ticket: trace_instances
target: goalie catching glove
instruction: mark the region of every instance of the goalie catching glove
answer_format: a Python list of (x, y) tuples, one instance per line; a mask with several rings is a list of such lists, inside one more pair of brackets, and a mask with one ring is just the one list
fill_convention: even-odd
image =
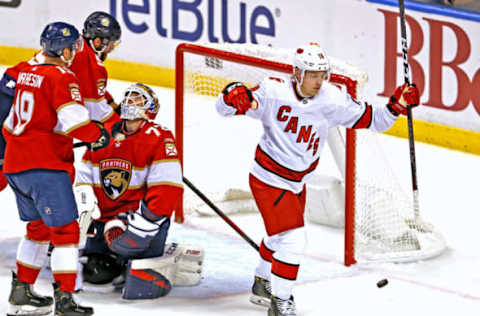
[(99, 122), (95, 122), (98, 127), (99, 127), (100, 131), (100, 135), (97, 139), (96, 141), (87, 144), (87, 146), (88, 150), (92, 151), (96, 151), (100, 149), (104, 148), (109, 145), (110, 141), (110, 135), (106, 129), (104, 128), (103, 124)]
[(253, 97), (252, 92), (243, 83), (239, 82), (232, 82), (226, 86), (222, 92), (223, 94), (223, 99), (225, 103), (229, 106), (233, 107), (237, 110), (236, 115), (240, 115), (244, 114), (247, 110), (256, 108), (256, 102)]
[(408, 85), (405, 82), (404, 84), (396, 88), (393, 95), (390, 98), (387, 107), (392, 114), (396, 116), (401, 115), (407, 115), (407, 105), (413, 108), (419, 105), (420, 101), (420, 94), (418, 89), (415, 84)]

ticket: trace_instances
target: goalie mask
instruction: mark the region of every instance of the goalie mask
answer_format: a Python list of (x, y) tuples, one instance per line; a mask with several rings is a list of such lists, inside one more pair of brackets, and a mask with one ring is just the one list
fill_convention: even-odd
[(151, 88), (144, 84), (140, 83), (135, 84), (130, 86), (126, 89), (124, 99), (120, 104), (121, 108), (121, 112), (120, 116), (122, 119), (131, 120), (141, 119), (148, 120), (154, 120), (159, 110), (160, 106), (157, 97), (155, 93)]
[[(293, 73), (299, 85), (301, 85), (303, 81), (306, 71), (322, 71), (326, 72), (326, 79), (328, 79), (330, 72), (330, 64), (328, 59), (325, 53), (318, 43), (310, 43), (309, 45), (298, 48), (295, 52), (293, 64)], [(298, 81), (295, 75), (295, 69), (298, 68), (300, 72), (300, 81)]]

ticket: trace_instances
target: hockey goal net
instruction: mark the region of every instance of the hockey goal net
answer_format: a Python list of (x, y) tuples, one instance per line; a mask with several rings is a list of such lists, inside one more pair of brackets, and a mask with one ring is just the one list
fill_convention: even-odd
[[(179, 153), (182, 160), (184, 174), (195, 183), (223, 210), (229, 212), (256, 212), (256, 207), (248, 187), (248, 175), (257, 143), (262, 134), (262, 127), (259, 122), (243, 116), (236, 116), (228, 119), (220, 117), (215, 111), (215, 100), (227, 83), (237, 80), (251, 86), (257, 84), (267, 76), (289, 76), (292, 72), (291, 59), (294, 51), (256, 45), (234, 44), (209, 44), (203, 45), (179, 44), (176, 54), (176, 89), (175, 130)], [(425, 222), (414, 211), (412, 202), (401, 188), (374, 133), (337, 128), (331, 131), (328, 142), (340, 175), (338, 180), (317, 175), (307, 187), (307, 218), (316, 223), (345, 227), (345, 265), (359, 262), (384, 261), (400, 262), (420, 260), (440, 254), (445, 248), (444, 239), (431, 224)], [(354, 98), (361, 99), (362, 88), (368, 80), (365, 72), (345, 62), (330, 57), (332, 72), (330, 81), (349, 92)], [(206, 207), (191, 191), (186, 189), (182, 207), (176, 211), (176, 222), (183, 222), (185, 216), (194, 213), (207, 213)]]

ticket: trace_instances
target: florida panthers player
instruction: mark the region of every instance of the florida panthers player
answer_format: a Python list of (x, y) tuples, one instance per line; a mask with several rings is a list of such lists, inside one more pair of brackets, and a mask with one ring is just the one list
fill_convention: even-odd
[[(72, 64), (68, 65), (75, 73), (80, 83), (80, 89), (92, 120), (103, 122), (110, 120), (115, 121), (119, 119), (114, 109), (118, 107), (111, 96), (106, 89), (108, 75), (103, 63), (106, 59), (108, 54), (118, 45), (120, 41), (121, 31), (120, 26), (116, 19), (107, 13), (98, 11), (90, 14), (84, 22), (83, 39)], [(13, 100), (18, 74), (26, 67), (37, 64), (44, 63), (46, 55), (43, 51), (39, 51), (28, 61), (24, 61), (7, 69), (0, 80), (0, 121), (2, 125), (10, 110)], [(5, 148), (5, 138), (0, 134), (0, 191), (6, 187), (7, 183), (3, 173), (3, 163)]]
[(54, 246), (51, 256), (51, 266), (54, 279), (55, 315), (93, 315), (93, 308), (79, 306), (72, 297), (75, 284), (78, 255), (79, 227), (76, 219), (78, 215), (72, 185), (74, 174), (72, 142), (74, 137), (89, 143), (90, 150), (95, 150), (105, 147), (109, 142), (110, 136), (104, 128), (91, 122), (80, 92), (78, 78), (66, 67), (74, 60), (76, 51), (81, 44), (78, 32), (74, 26), (59, 21), (47, 25), (41, 35), (42, 50), (46, 55), (44, 63), (23, 68), (18, 75), (13, 106), (4, 124), (3, 133), (7, 141), (4, 169), (7, 179), (15, 195), (21, 220), (28, 222), (26, 235), (20, 242), (17, 253), (17, 274), (13, 273), (12, 287), (9, 300), (9, 315), (45, 315), (51, 312), (52, 298), (39, 296), (33, 292), (31, 286), (35, 281), (47, 256), (48, 246), (50, 241)]
[[(126, 278), (123, 290), (123, 299), (138, 299), (155, 298), (166, 295), (174, 284), (192, 285), (200, 281), (203, 252), (200, 248), (174, 244), (165, 246), (171, 216), (183, 193), (182, 171), (172, 133), (167, 129), (153, 122), (159, 109), (158, 99), (153, 91), (146, 85), (139, 83), (127, 87), (124, 100), (120, 103), (122, 121), (109, 123), (104, 126), (112, 132), (112, 141), (109, 146), (98, 152), (86, 152), (78, 169), (76, 187), (79, 205), (85, 205), (87, 212), (98, 203), (101, 217), (93, 222), (95, 236), (88, 238), (83, 252), (88, 258), (84, 271), (85, 281), (98, 284), (111, 282), (117, 274), (112, 268), (116, 266), (126, 264)], [(95, 201), (89, 204), (87, 200)]]
[(359, 103), (327, 81), (330, 70), (330, 65), (326, 55), (317, 43), (296, 49), (295, 53), (292, 78), (267, 78), (256, 87), (251, 90), (241, 83), (233, 82), (225, 87), (216, 104), (218, 112), (225, 116), (246, 115), (261, 121), (264, 127), (264, 133), (258, 145), (249, 180), (252, 192), (263, 219), (267, 234), (260, 245), (260, 262), (257, 267), (253, 288), (251, 302), (269, 306), (268, 315), (295, 315), (295, 306), (292, 294), (292, 289), (296, 279), (306, 243), (306, 236), (304, 224), (304, 213), (306, 197), (305, 184), (319, 163), (320, 154), (325, 142), (329, 128), (340, 125), (350, 128), (368, 128), (374, 131), (383, 131), (389, 129), (395, 121), (398, 115), (406, 113), (405, 103), (414, 106), (419, 105), (419, 94), (416, 87), (403, 85), (396, 89), (387, 106), (381, 107), (373, 107), (366, 103)]
[(70, 68), (78, 76), (81, 86), (81, 90), (85, 100), (85, 104), (89, 110), (91, 119), (102, 122), (109, 120), (118, 120), (118, 116), (113, 110), (117, 106), (106, 89), (108, 76), (107, 71), (103, 63), (106, 59), (108, 54), (112, 52), (116, 46), (120, 43), (121, 31), (120, 25), (116, 19), (108, 13), (100, 11), (96, 11), (89, 15), (85, 20), (82, 34), (83, 38), (83, 44), (78, 52), (76, 57)]

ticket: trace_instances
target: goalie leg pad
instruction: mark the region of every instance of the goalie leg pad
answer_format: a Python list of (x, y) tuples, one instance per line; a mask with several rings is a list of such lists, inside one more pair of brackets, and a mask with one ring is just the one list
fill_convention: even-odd
[(191, 286), (196, 285), (201, 281), (202, 275), (202, 268), (204, 256), (204, 251), (202, 247), (194, 245), (172, 243), (166, 245), (164, 255), (160, 257), (132, 260), (132, 265), (133, 269), (150, 269), (164, 275), (174, 286)]
[(202, 268), (204, 257), (204, 249), (200, 246), (188, 244), (178, 244), (177, 248), (180, 250), (180, 254), (177, 258), (176, 264), (177, 266), (174, 281), (174, 285), (181, 286), (190, 286), (197, 285), (201, 281), (202, 275)]
[(132, 261), (138, 261), (136, 260), (129, 261), (126, 277), (125, 286), (122, 292), (122, 298), (130, 300), (141, 299), (153, 299), (167, 295), (171, 290), (172, 286), (169, 279), (160, 273), (152, 269), (147, 268), (145, 269), (136, 269), (132, 267)]

